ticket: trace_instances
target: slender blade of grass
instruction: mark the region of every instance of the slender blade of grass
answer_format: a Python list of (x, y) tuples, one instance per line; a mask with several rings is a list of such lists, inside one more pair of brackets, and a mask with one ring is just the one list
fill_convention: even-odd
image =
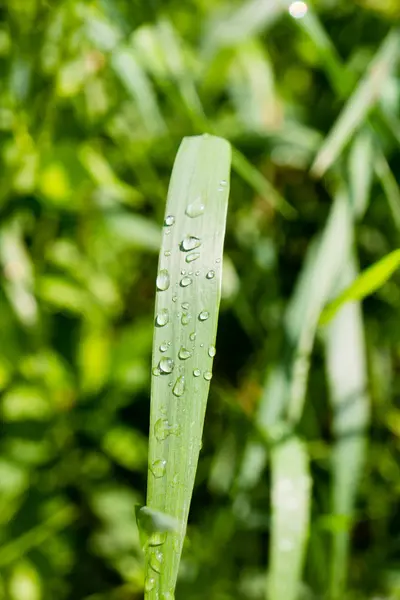
[[(361, 308), (359, 302), (351, 302), (341, 311), (326, 330), (325, 344), (327, 371), (333, 414), (333, 431), (336, 438), (332, 456), (332, 496), (331, 503), (333, 519), (333, 541), (331, 563), (330, 596), (332, 600), (338, 600), (344, 596), (347, 571), (351, 522), (357, 492), (365, 457), (366, 445), (366, 430), (369, 420), (369, 410), (370, 402), (367, 391), (366, 354)], [(347, 286), (357, 276), (354, 258), (350, 253), (339, 283), (339, 289)]]
[(385, 81), (390, 74), (398, 59), (400, 46), (399, 33), (397, 29), (388, 34), (377, 53), (367, 72), (346, 104), (319, 151), (311, 169), (314, 174), (321, 177), (335, 161), (356, 130), (366, 118), (370, 110), (378, 100)]
[(311, 479), (309, 475), (308, 459), (306, 451), (302, 443), (297, 438), (291, 438), (275, 446), (272, 452), (272, 514), (270, 552), (271, 557), (267, 589), (267, 600), (296, 600), (299, 596), (299, 589), (309, 527), (311, 494)]
[(152, 379), (147, 502), (149, 508), (174, 517), (178, 522), (177, 531), (150, 538), (146, 553), (146, 568), (145, 597), (149, 600), (173, 598), (201, 443), (204, 418), (212, 370), (221, 288), (222, 255), (229, 189), (230, 145), (223, 139), (206, 135), (183, 140), (175, 162), (169, 189), (157, 281), (156, 313), (153, 346), (153, 375)]

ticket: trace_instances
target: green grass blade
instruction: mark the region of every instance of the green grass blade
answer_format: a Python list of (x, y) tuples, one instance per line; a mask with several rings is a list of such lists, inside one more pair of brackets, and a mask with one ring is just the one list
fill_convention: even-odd
[(399, 32), (395, 30), (388, 34), (372, 62), (368, 71), (345, 106), (319, 151), (312, 167), (312, 172), (318, 176), (322, 176), (335, 161), (356, 130), (366, 118), (370, 110), (376, 103), (380, 96), (380, 93), (398, 58), (400, 46), (399, 39)]
[(325, 308), (321, 316), (320, 323), (327, 324), (336, 314), (343, 305), (351, 301), (360, 300), (373, 293), (385, 283), (399, 267), (400, 263), (400, 250), (395, 250), (361, 273), (353, 283), (348, 287), (334, 300)]
[(369, 201), (373, 179), (374, 165), (374, 155), (375, 151), (371, 133), (364, 128), (355, 138), (350, 149), (348, 165), (349, 178), (350, 198), (355, 216), (359, 218), (363, 216)]
[(302, 443), (297, 438), (291, 438), (277, 445), (272, 452), (272, 514), (270, 552), (270, 564), (267, 596), (268, 600), (297, 600), (298, 597), (309, 527), (311, 495), (311, 479), (309, 475), (308, 459), (306, 451)]
[(395, 177), (382, 150), (380, 150), (376, 153), (374, 162), (376, 175), (380, 181), (385, 194), (387, 198), (390, 210), (392, 214), (393, 220), (397, 228), (400, 229), (400, 191)]
[(170, 183), (157, 281), (156, 313), (153, 346), (153, 369), (151, 401), (147, 507), (177, 518), (179, 524), (178, 532), (167, 532), (155, 542), (150, 539), (146, 554), (146, 600), (160, 600), (173, 598), (201, 443), (203, 424), (212, 370), (221, 287), (222, 256), (229, 189), (230, 147), (226, 140), (207, 135), (184, 139), (177, 155)]
[[(338, 600), (344, 597), (348, 561), (351, 521), (353, 515), (356, 496), (364, 462), (366, 447), (366, 429), (369, 419), (369, 398), (367, 392), (366, 352), (360, 303), (347, 304), (326, 330), (325, 343), (327, 371), (333, 414), (333, 431), (336, 439), (332, 455), (332, 499), (331, 510), (333, 519), (330, 593), (331, 600)], [(339, 283), (339, 288), (346, 287), (356, 274), (353, 258), (350, 254)]]

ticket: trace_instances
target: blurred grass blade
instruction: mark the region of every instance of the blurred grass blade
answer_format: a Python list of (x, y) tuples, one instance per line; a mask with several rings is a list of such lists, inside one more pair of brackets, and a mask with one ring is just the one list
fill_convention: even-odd
[(276, 445), (272, 452), (272, 520), (271, 524), (270, 561), (267, 600), (297, 600), (299, 596), (299, 588), (301, 583), (302, 571), (309, 528), (311, 496), (311, 479), (309, 475), (308, 457), (303, 445), (297, 438), (291, 438), (281, 443)]
[(179, 519), (179, 532), (167, 533), (162, 538), (150, 539), (146, 557), (146, 599), (173, 598), (201, 443), (204, 417), (212, 370), (221, 285), (222, 255), (229, 188), (230, 147), (226, 140), (207, 135), (184, 139), (177, 155), (170, 183), (157, 281), (156, 315), (154, 332), (147, 504), (150, 508)]
[[(332, 458), (332, 500), (331, 509), (333, 521), (333, 542), (331, 562), (331, 600), (338, 600), (344, 597), (348, 560), (351, 521), (353, 515), (356, 496), (364, 462), (366, 447), (366, 429), (369, 419), (369, 400), (367, 392), (366, 352), (360, 304), (355, 302), (346, 305), (326, 329), (325, 342), (327, 372), (333, 411), (333, 431), (336, 438)], [(338, 288), (346, 287), (354, 278), (356, 274), (353, 257), (349, 255)]]
[(341, 307), (348, 302), (356, 300), (360, 300), (373, 293), (383, 285), (399, 267), (400, 263), (400, 250), (395, 250), (387, 255), (382, 259), (361, 273), (353, 283), (347, 288), (333, 301), (324, 309), (320, 320), (321, 324), (326, 324), (333, 318)]
[(363, 216), (369, 201), (373, 178), (375, 150), (371, 133), (368, 130), (364, 129), (357, 134), (352, 144), (349, 155), (348, 167), (350, 194), (350, 198), (353, 208), (354, 215), (358, 218)]
[(398, 58), (400, 45), (398, 31), (394, 30), (388, 34), (370, 66), (367, 73), (361, 81), (353, 94), (349, 99), (319, 151), (312, 167), (312, 171), (316, 176), (321, 176), (331, 167), (358, 127), (366, 118), (370, 110), (378, 100), (385, 81), (389, 76)]
[(392, 216), (397, 229), (400, 229), (400, 192), (398, 184), (383, 152), (380, 149), (375, 155), (374, 166), (375, 164), (375, 171), (384, 191), (386, 195)]
[(292, 218), (296, 216), (297, 212), (279, 193), (259, 171), (250, 163), (248, 161), (241, 152), (233, 148), (232, 151), (232, 167), (241, 178), (245, 181), (263, 198), (274, 208), (287, 218)]

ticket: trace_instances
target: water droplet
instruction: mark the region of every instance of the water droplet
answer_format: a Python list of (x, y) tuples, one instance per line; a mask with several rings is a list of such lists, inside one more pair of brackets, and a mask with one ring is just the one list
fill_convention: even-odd
[(152, 552), (150, 556), (149, 563), (150, 566), (155, 572), (160, 573), (163, 560), (163, 555), (161, 551), (159, 550), (155, 550), (157, 551)]
[(176, 294), (172, 296), (172, 301), (175, 302), (177, 301), (177, 295)]
[(209, 280), (214, 278), (215, 276), (215, 271), (213, 270), (211, 270), (206, 274), (206, 278), (209, 279)]
[(165, 291), (169, 288), (170, 284), (170, 278), (169, 273), (167, 269), (161, 269), (159, 273), (156, 280), (156, 285), (158, 290), (161, 291)]
[(192, 332), (189, 337), (189, 338), (191, 341), (195, 341), (196, 337), (196, 332)]
[(208, 354), (212, 359), (215, 356), (216, 352), (216, 351), (215, 347), (211, 345), (208, 349)]
[(155, 461), (151, 465), (150, 469), (153, 474), (155, 478), (160, 478), (164, 476), (166, 471), (166, 467), (167, 461), (165, 460), (160, 459)]
[(175, 217), (172, 215), (168, 215), (165, 219), (164, 221), (164, 225), (168, 227), (174, 225), (175, 221)]
[(194, 236), (186, 236), (182, 241), (180, 245), (180, 249), (185, 252), (187, 252), (193, 250), (201, 246), (201, 240), (198, 238)]
[(204, 212), (205, 207), (201, 200), (201, 197), (197, 197), (193, 202), (188, 204), (186, 208), (186, 215), (192, 218), (195, 218), (201, 216)]
[(179, 376), (181, 377), (178, 377), (173, 388), (173, 394), (178, 397), (182, 396), (184, 394), (185, 388), (185, 377), (183, 376)]
[(203, 376), (206, 381), (210, 381), (212, 377), (212, 373), (209, 371), (205, 371), (207, 372), (204, 372)]
[(182, 316), (181, 320), (181, 324), (185, 326), (186, 325), (188, 325), (191, 319), (191, 314), (189, 313), (183, 313)]
[(160, 359), (158, 366), (161, 374), (169, 374), (173, 371), (174, 367), (174, 361), (170, 358), (168, 357), (164, 357)]
[(289, 11), (290, 16), (291, 16), (296, 19), (300, 19), (304, 17), (307, 13), (308, 12), (308, 8), (307, 4), (303, 1), (295, 1), (290, 4), (290, 5), (288, 9)]
[(181, 360), (186, 360), (192, 356), (192, 352), (188, 350), (183, 346), (182, 345), (179, 351), (178, 356)]
[(201, 343), (200, 346), (202, 349), (204, 347), (204, 343)]
[(182, 274), (180, 275), (185, 275), (186, 273), (186, 271), (182, 269), (180, 273)]
[(198, 317), (200, 321), (204, 321), (208, 319), (209, 317), (209, 312), (205, 310), (204, 310), (200, 312)]
[(154, 532), (149, 538), (148, 546), (160, 546), (164, 544), (166, 540), (167, 534), (166, 532)]
[(198, 368), (194, 369), (193, 374), (195, 377), (199, 377), (201, 374), (201, 373), (200, 369), (196, 369)]
[(154, 430), (155, 436), (158, 441), (163, 441), (171, 435), (179, 435), (179, 426), (174, 426), (169, 424), (168, 420), (160, 418), (156, 422), (154, 426)]
[(162, 342), (159, 348), (160, 352), (165, 352), (168, 348), (168, 342), (164, 341), (165, 342)]
[(159, 376), (160, 375), (160, 371), (158, 367), (159, 366), (154, 366), (152, 370), (152, 374), (155, 376)]
[(227, 185), (227, 181), (225, 180), (221, 180), (220, 182), (220, 186), (222, 187), (226, 187)]
[(161, 600), (175, 600), (175, 597), (173, 592), (171, 591), (166, 591), (168, 592), (163, 592), (161, 596)]
[(200, 272), (198, 269), (195, 273), (196, 277), (197, 276), (201, 273)]
[(188, 302), (185, 302), (181, 304), (182, 309), (187, 310), (188, 310), (190, 305), (189, 304)]
[(161, 327), (165, 326), (169, 321), (169, 313), (168, 309), (164, 308), (166, 309), (161, 309), (157, 315), (156, 318), (155, 322), (156, 326)]
[(171, 251), (165, 251), (164, 254), (164, 256), (168, 257), (171, 256)]
[(192, 282), (193, 281), (190, 277), (186, 276), (182, 278), (180, 282), (181, 287), (185, 287), (189, 286)]
[(220, 263), (221, 261), (220, 257), (219, 259), (218, 257), (216, 260), (216, 263)]
[(193, 252), (189, 254), (188, 254), (185, 259), (187, 263), (190, 263), (196, 260), (200, 257), (200, 253), (198, 252)]
[(153, 577), (146, 577), (144, 585), (144, 588), (146, 592), (150, 592), (154, 589), (155, 585), (155, 578)]

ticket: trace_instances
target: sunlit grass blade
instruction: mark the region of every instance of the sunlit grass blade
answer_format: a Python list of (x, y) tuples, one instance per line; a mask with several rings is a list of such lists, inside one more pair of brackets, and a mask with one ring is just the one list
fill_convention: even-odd
[(221, 286), (222, 254), (229, 189), (230, 145), (223, 139), (207, 135), (184, 139), (178, 153), (170, 182), (157, 280), (156, 314), (154, 331), (147, 504), (151, 508), (176, 518), (179, 523), (178, 530), (151, 537), (146, 552), (146, 572), (145, 591), (147, 600), (167, 600), (173, 598), (201, 443), (204, 417), (212, 370)]
[(400, 263), (400, 250), (395, 250), (361, 273), (353, 283), (348, 287), (334, 300), (325, 308), (321, 316), (320, 324), (326, 324), (333, 318), (342, 306), (348, 302), (356, 300), (360, 300), (373, 293), (383, 285), (399, 267)]
[(308, 459), (306, 451), (302, 443), (297, 438), (291, 438), (276, 445), (272, 452), (272, 508), (270, 554), (270, 562), (267, 591), (267, 600), (298, 600), (301, 581), (302, 572), (309, 527), (311, 495), (311, 479), (309, 475)]
[[(366, 429), (369, 419), (369, 400), (367, 390), (366, 352), (360, 303), (354, 302), (346, 305), (326, 330), (325, 343), (327, 371), (333, 414), (333, 432), (336, 437), (332, 457), (332, 527), (333, 543), (330, 565), (331, 569), (330, 594), (331, 600), (338, 600), (344, 596), (348, 559), (351, 524), (356, 496), (364, 462), (366, 447)], [(347, 286), (356, 274), (353, 257), (349, 255), (348, 260), (345, 264), (339, 287)]]
[(394, 30), (388, 34), (373, 60), (367, 73), (361, 81), (352, 95), (349, 99), (319, 151), (312, 167), (312, 172), (318, 176), (322, 176), (335, 161), (354, 133), (357, 128), (366, 118), (370, 110), (376, 103), (379, 98), (383, 85), (390, 74), (399, 56), (400, 43), (398, 30)]
[(372, 136), (369, 130), (363, 129), (355, 138), (350, 149), (348, 165), (350, 198), (355, 216), (359, 218), (363, 216), (369, 201), (373, 178), (374, 168), (374, 157), (375, 151)]

